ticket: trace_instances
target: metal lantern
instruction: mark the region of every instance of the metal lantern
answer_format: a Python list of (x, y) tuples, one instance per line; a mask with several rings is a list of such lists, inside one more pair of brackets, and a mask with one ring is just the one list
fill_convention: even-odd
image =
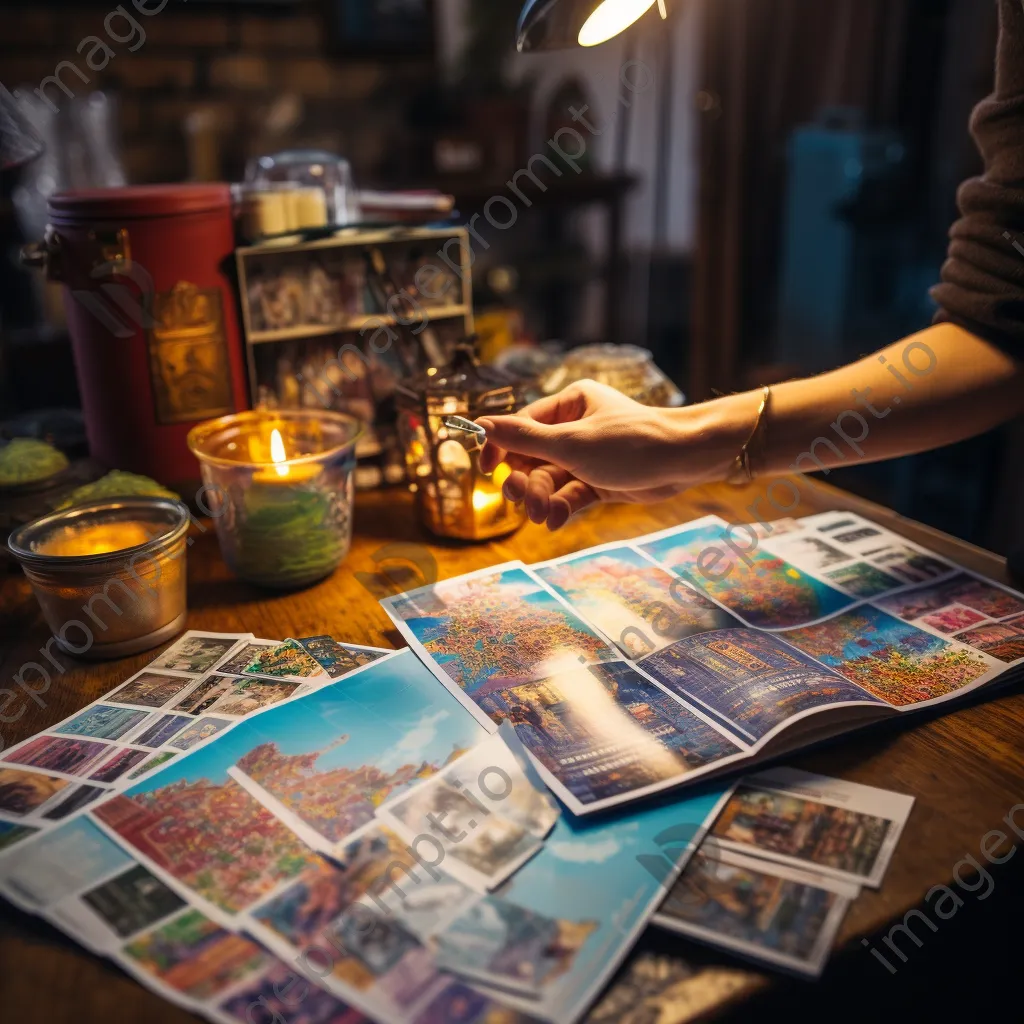
[(517, 380), (504, 371), (480, 364), (476, 356), (473, 339), (458, 343), (448, 367), (428, 369), (423, 375), (399, 385), (397, 392), (399, 432), (404, 450), (410, 486), (416, 492), (418, 512), (422, 523), (437, 536), (469, 540), (483, 540), (511, 533), (525, 522), (525, 510), (503, 498), (501, 487), (510, 472), (504, 464), (491, 475), (484, 474), (479, 467), (479, 449), (475, 441), (444, 426), (445, 417), (458, 416), (470, 420), (487, 415), (505, 415), (515, 413), (522, 405)]

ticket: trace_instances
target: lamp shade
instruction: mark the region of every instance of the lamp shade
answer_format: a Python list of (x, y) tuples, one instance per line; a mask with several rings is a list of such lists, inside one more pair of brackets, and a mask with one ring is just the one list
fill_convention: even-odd
[(616, 36), (626, 29), (657, 4), (664, 18), (666, 11), (666, 0), (526, 0), (517, 28), (517, 46), (520, 52), (530, 52), (596, 45)]

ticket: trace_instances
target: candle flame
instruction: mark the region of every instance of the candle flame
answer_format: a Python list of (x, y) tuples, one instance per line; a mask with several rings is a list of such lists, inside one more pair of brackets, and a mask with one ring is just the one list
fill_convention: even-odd
[(290, 471), (288, 466), (283, 464), (287, 459), (286, 451), (281, 433), (277, 428), (274, 428), (271, 435), (271, 441), (270, 446), (272, 459), (276, 465), (277, 475), (283, 478), (288, 477)]

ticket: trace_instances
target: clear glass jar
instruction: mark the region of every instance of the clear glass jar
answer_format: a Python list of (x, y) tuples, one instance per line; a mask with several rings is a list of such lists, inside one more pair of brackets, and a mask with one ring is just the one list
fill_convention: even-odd
[(91, 503), (40, 518), (16, 530), (7, 543), (25, 573), (60, 649), (75, 657), (92, 660), (119, 658), (150, 649), (170, 639), (184, 628), (186, 615), (186, 559), (189, 512), (182, 503), (162, 498), (134, 498)]
[(320, 411), (279, 411), (246, 412), (201, 424), (189, 433), (188, 444), (200, 463), (204, 484), (200, 506), (214, 517), (223, 558), (238, 577), (270, 588), (297, 588), (327, 577), (347, 556), (351, 543), (357, 444), (364, 428), (359, 420), (343, 414)]
[[(301, 187), (303, 191), (310, 189), (318, 189), (323, 192), (326, 209), (326, 224), (337, 227), (358, 223), (361, 218), (361, 212), (349, 162), (331, 153), (313, 150), (292, 150), (252, 158), (246, 167), (245, 184), (268, 190), (283, 183)], [(311, 208), (310, 198), (297, 193), (286, 201), (294, 202), (305, 208)]]

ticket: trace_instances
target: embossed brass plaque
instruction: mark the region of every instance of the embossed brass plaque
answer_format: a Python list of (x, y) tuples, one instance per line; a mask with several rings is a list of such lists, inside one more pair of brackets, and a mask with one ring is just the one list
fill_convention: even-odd
[(224, 328), (221, 290), (201, 288), (188, 282), (179, 282), (171, 291), (155, 294), (153, 301), (153, 327), (149, 333), (150, 364), (157, 423), (166, 424), (211, 418), (231, 413), (234, 409), (230, 365)]

